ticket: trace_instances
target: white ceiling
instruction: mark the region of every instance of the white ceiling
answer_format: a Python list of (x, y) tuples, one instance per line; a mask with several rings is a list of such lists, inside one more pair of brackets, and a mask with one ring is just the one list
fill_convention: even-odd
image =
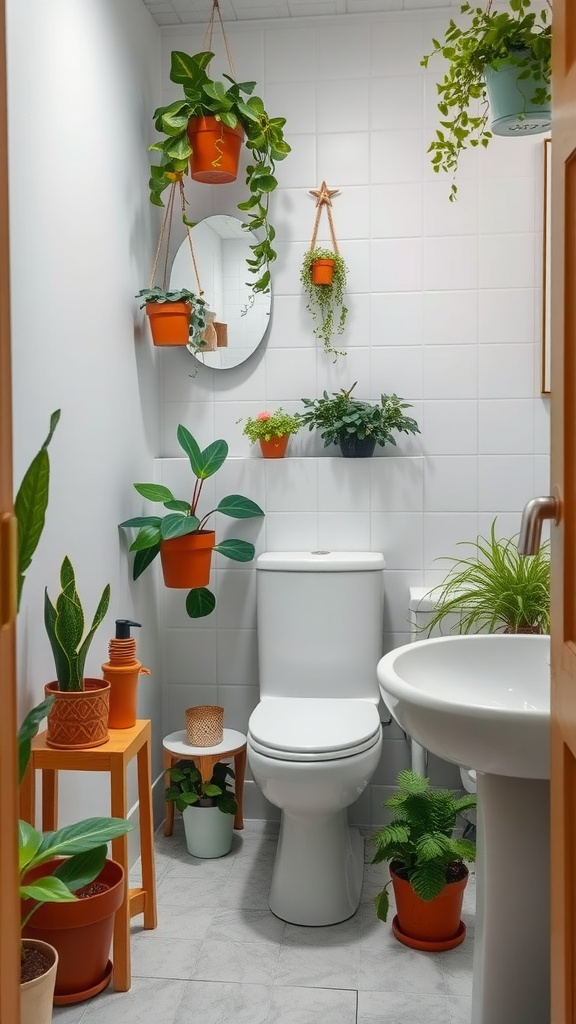
[[(460, 7), (461, 0), (219, 0), (220, 12), (225, 22), (310, 16), (327, 16), (434, 8)], [(199, 23), (207, 24), (212, 8), (212, 0), (143, 0), (158, 25), (173, 25)]]

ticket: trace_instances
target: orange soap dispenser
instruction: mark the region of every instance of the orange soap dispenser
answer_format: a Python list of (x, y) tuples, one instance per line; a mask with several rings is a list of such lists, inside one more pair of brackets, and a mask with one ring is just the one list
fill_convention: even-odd
[(125, 619), (116, 619), (116, 635), (109, 643), (109, 662), (102, 665), (104, 679), (111, 684), (110, 696), (109, 729), (124, 729), (133, 727), (136, 723), (137, 705), (138, 675), (150, 673), (136, 657), (136, 640), (130, 634), (131, 627), (139, 627), (140, 623)]

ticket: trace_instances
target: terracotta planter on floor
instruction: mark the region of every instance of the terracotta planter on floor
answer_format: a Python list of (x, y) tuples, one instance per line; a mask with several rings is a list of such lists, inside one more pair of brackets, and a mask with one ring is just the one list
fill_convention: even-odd
[(60, 749), (85, 749), (101, 745), (108, 741), (108, 728), (110, 684), (103, 679), (85, 678), (83, 691), (60, 691), (56, 680), (44, 686), (46, 698), (52, 695), (56, 698), (47, 718), (47, 733), (46, 742), (48, 746)]
[(149, 319), (153, 343), (156, 346), (186, 346), (189, 341), (189, 329), (191, 310), (190, 304), (185, 302), (168, 302), (164, 303), (146, 303), (146, 313)]
[[(97, 994), (109, 984), (112, 968), (109, 956), (113, 933), (115, 915), (124, 900), (124, 869), (113, 860), (107, 860), (96, 882), (109, 886), (104, 892), (72, 902), (42, 904), (33, 915), (24, 930), (24, 936), (47, 942), (55, 948), (58, 954), (54, 1003), (60, 1005), (81, 1002)], [(60, 860), (56, 858), (32, 869), (26, 877), (28, 881), (47, 875), (56, 868)]]
[(51, 962), (50, 968), (42, 975), (29, 981), (20, 984), (20, 1024), (51, 1024), (54, 991), (58, 961), (58, 954), (54, 947), (42, 941), (30, 939), (26, 939), (23, 943), (25, 949), (36, 949), (45, 955)]
[(188, 124), (187, 134), (193, 152), (190, 158), (190, 171), (193, 180), (211, 184), (225, 184), (235, 181), (237, 177), (240, 151), (244, 137), (244, 129), (239, 125), (231, 129), (213, 116), (191, 118)]
[(311, 270), (312, 282), (316, 285), (331, 285), (333, 281), (334, 263), (334, 259), (318, 259), (313, 262)]
[(161, 542), (160, 553), (165, 584), (166, 588), (183, 589), (203, 588), (209, 584), (210, 576), (212, 550), (215, 544), (215, 531), (203, 530)]
[(289, 435), (285, 435), (273, 437), (270, 440), (260, 439), (259, 443), (263, 457), (268, 458), (280, 458), (284, 457), (288, 445)]
[(463, 896), (468, 879), (468, 871), (463, 879), (447, 884), (444, 890), (433, 900), (425, 901), (416, 895), (409, 882), (401, 878), (391, 869), (391, 875), (396, 900), (397, 912), (392, 925), (394, 935), (402, 943), (412, 948), (428, 951), (442, 951), (456, 947), (465, 939), (466, 928), (461, 919)]

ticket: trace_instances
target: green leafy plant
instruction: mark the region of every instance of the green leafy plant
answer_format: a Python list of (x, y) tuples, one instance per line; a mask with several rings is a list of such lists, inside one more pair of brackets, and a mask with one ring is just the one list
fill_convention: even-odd
[[(323, 342), (324, 350), (327, 354), (333, 354), (336, 362), (338, 356), (347, 354), (344, 350), (338, 350), (332, 346), (332, 339), (335, 334), (341, 335), (344, 330), (348, 313), (344, 298), (348, 271), (344, 258), (338, 253), (326, 248), (316, 247), (305, 253), (302, 264), (300, 279), (306, 296), (307, 308), (317, 325), (314, 330), (315, 336)], [(330, 259), (334, 261), (333, 281), (330, 285), (314, 285), (312, 278), (312, 266), (317, 259)]]
[(306, 410), (301, 419), (302, 425), (308, 425), (309, 429), (318, 429), (324, 441), (325, 447), (332, 443), (340, 443), (348, 438), (355, 438), (362, 440), (371, 437), (380, 445), (390, 444), (397, 445), (393, 431), (415, 434), (420, 432), (416, 420), (403, 414), (403, 410), (412, 406), (395, 395), (381, 395), (380, 401), (377, 405), (351, 398), (352, 392), (356, 386), (356, 381), (349, 390), (343, 389), (330, 395), (325, 391), (320, 399), (301, 399)]
[(518, 68), (520, 80), (534, 80), (534, 94), (530, 98), (535, 104), (544, 106), (551, 101), (551, 27), (546, 9), (537, 12), (531, 9), (531, 0), (510, 0), (508, 10), (475, 7), (465, 2), (460, 9), (469, 21), (463, 29), (451, 18), (443, 41), (432, 40), (434, 50), (420, 61), (426, 69), (431, 58), (440, 53), (450, 64), (442, 82), (438, 83), (438, 109), (441, 115), (440, 126), (429, 148), (435, 172), (442, 170), (452, 174), (450, 200), (456, 199), (457, 189), (454, 180), (460, 155), (468, 147), (487, 147), (492, 136), (488, 123), (488, 102), (485, 83), (485, 67), (498, 71), (508, 63)]
[(110, 598), (110, 584), (105, 586), (88, 633), (84, 636), (85, 621), (82, 605), (76, 589), (75, 571), (67, 555), (63, 560), (60, 571), (61, 590), (54, 607), (45, 588), (44, 620), (54, 657), (59, 691), (80, 691), (84, 689), (84, 669), (87, 654), (96, 630), (105, 616), (108, 609)]
[[(476, 797), (472, 795), (459, 796), (451, 791), (430, 788), (428, 779), (413, 771), (405, 770), (399, 773), (397, 779), (398, 791), (383, 804), (394, 812), (390, 823), (377, 831), (372, 840), (377, 848), (372, 863), (390, 861), (392, 870), (402, 878), (408, 881), (416, 894), (424, 901), (429, 901), (438, 896), (449, 882), (463, 877), (467, 872), (464, 861), (475, 861), (476, 846), (468, 840), (454, 837), (458, 813), (476, 806)], [(386, 921), (389, 908), (388, 882), (374, 900), (378, 919)]]
[(265, 411), (261, 412), (254, 418), (250, 417), (246, 419), (242, 433), (248, 437), (252, 443), (262, 440), (268, 441), (274, 438), (297, 433), (301, 426), (301, 418), (298, 413), (291, 415), (281, 407), (272, 413)]
[[(197, 512), (204, 482), (221, 468), (228, 455), (228, 444), (222, 439), (214, 441), (203, 451), (186, 427), (179, 425), (177, 429), (178, 442), (188, 457), (195, 480), (191, 500), (176, 499), (166, 486), (158, 484), (135, 483), (134, 487), (141, 496), (153, 502), (160, 503), (168, 510), (165, 516), (148, 516), (131, 518), (121, 523), (120, 528), (138, 528), (138, 534), (129, 549), (135, 553), (133, 576), (135, 581), (160, 553), (161, 542), (203, 530), (212, 513), (218, 512), (236, 519), (246, 519), (265, 515), (263, 510), (252, 500), (237, 494), (228, 495), (220, 500), (215, 508), (199, 517)], [(195, 618), (208, 615), (215, 607), (216, 599), (207, 587), (190, 589), (186, 601), (188, 616)], [(236, 539), (227, 539), (213, 546), (213, 550), (235, 561), (246, 562), (254, 559), (255, 549), (252, 543)]]
[(203, 781), (199, 770), (192, 759), (178, 761), (174, 766), (167, 771), (173, 784), (165, 789), (165, 800), (174, 802), (178, 810), (182, 811), (191, 806), (206, 807), (217, 807), (221, 812), (235, 815), (237, 810), (237, 804), (234, 792), (228, 785), (228, 777), (234, 778), (234, 771), (229, 765), (219, 762), (214, 765), (212, 777), (207, 783)]
[(162, 155), (160, 166), (151, 166), (150, 199), (153, 204), (163, 206), (162, 193), (174, 181), (174, 176), (187, 172), (192, 149), (187, 132), (188, 121), (193, 117), (211, 116), (231, 128), (241, 125), (245, 133), (245, 144), (250, 152), (251, 161), (246, 168), (246, 183), (250, 194), (249, 199), (238, 204), (238, 209), (247, 214), (246, 231), (262, 231), (262, 240), (250, 246), (254, 258), (247, 261), (249, 272), (254, 275), (253, 291), (268, 292), (270, 285), (270, 265), (278, 256), (272, 246), (276, 234), (269, 218), (270, 195), (276, 189), (275, 164), (289, 155), (290, 147), (283, 137), (285, 118), (270, 118), (261, 99), (254, 95), (255, 82), (237, 82), (228, 75), (222, 75), (226, 82), (213, 80), (207, 72), (214, 53), (207, 51), (191, 55), (179, 51), (172, 51), (170, 79), (182, 87), (184, 97), (156, 110), (154, 114), (155, 128), (165, 137), (148, 148)]
[(519, 555), (515, 538), (500, 540), (496, 539), (496, 519), (492, 522), (489, 539), (479, 536), (475, 542), (459, 542), (475, 552), (468, 558), (452, 559), (453, 565), (446, 579), (430, 592), (436, 597), (436, 611), (425, 628), (426, 632), (443, 623), (446, 616), (457, 612), (458, 620), (452, 630), (463, 633), (480, 631), (514, 633), (523, 632), (550, 633), (550, 565), (549, 542), (543, 542), (535, 556), (526, 557)]
[(18, 610), (20, 608), (21, 598), (26, 571), (30, 566), (44, 528), (49, 495), (50, 465), (48, 447), (60, 418), (60, 410), (56, 410), (50, 417), (49, 432), (42, 446), (33, 459), (25, 473), (15, 498), (14, 509), (18, 525), (17, 601)]
[[(92, 817), (53, 832), (39, 833), (29, 822), (19, 821), (19, 892), (21, 900), (33, 900), (32, 904), (26, 904), (22, 922), (22, 929), (41, 904), (49, 902), (68, 902), (77, 900), (76, 892), (93, 881), (101, 871), (107, 856), (107, 843), (125, 834), (135, 826), (121, 818)], [(19, 776), (22, 782), (29, 760), (32, 739), (37, 733), (40, 723), (49, 711), (55, 699), (52, 695), (30, 711), (23, 721), (18, 734)], [(26, 875), (34, 868), (56, 857), (66, 857), (53, 873), (27, 882)]]
[(187, 302), (190, 306), (190, 316), (189, 325), (190, 345), (196, 349), (201, 349), (206, 346), (200, 337), (206, 326), (207, 322), (206, 314), (207, 310), (207, 304), (205, 300), (187, 289), (173, 290), (166, 290), (157, 286), (137, 292), (137, 297), (143, 299), (140, 309), (148, 303), (158, 304)]

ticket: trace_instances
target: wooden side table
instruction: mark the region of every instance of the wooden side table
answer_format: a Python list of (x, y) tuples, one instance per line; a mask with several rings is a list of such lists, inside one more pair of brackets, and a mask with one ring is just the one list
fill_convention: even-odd
[[(237, 731), (224, 728), (222, 743), (207, 747), (195, 747), (188, 742), (186, 730), (177, 731), (165, 737), (163, 741), (163, 765), (166, 772), (179, 760), (194, 760), (204, 782), (211, 778), (214, 765), (220, 761), (234, 760), (235, 784), (235, 793), (237, 804), (237, 811), (234, 821), (234, 829), (243, 830), (243, 793), (245, 773), (247, 736)], [(174, 801), (167, 801), (164, 836), (172, 836), (174, 816)], [(166, 775), (166, 784), (169, 785), (170, 779)]]
[(111, 816), (127, 818), (126, 768), (129, 762), (136, 756), (139, 806), (140, 847), (142, 871), (142, 888), (128, 889), (128, 835), (112, 840), (112, 857), (125, 869), (126, 881), (124, 902), (116, 914), (113, 941), (113, 984), (116, 991), (129, 991), (131, 984), (130, 923), (132, 917), (143, 914), (144, 929), (154, 929), (157, 923), (151, 783), (151, 724), (149, 720), (138, 720), (133, 728), (110, 730), (110, 738), (104, 745), (84, 750), (61, 750), (46, 746), (46, 731), (33, 739), (30, 762), (20, 789), (20, 811), (22, 819), (34, 824), (35, 812), (35, 771), (42, 771), (42, 831), (57, 829), (58, 790), (58, 770), (110, 772)]

